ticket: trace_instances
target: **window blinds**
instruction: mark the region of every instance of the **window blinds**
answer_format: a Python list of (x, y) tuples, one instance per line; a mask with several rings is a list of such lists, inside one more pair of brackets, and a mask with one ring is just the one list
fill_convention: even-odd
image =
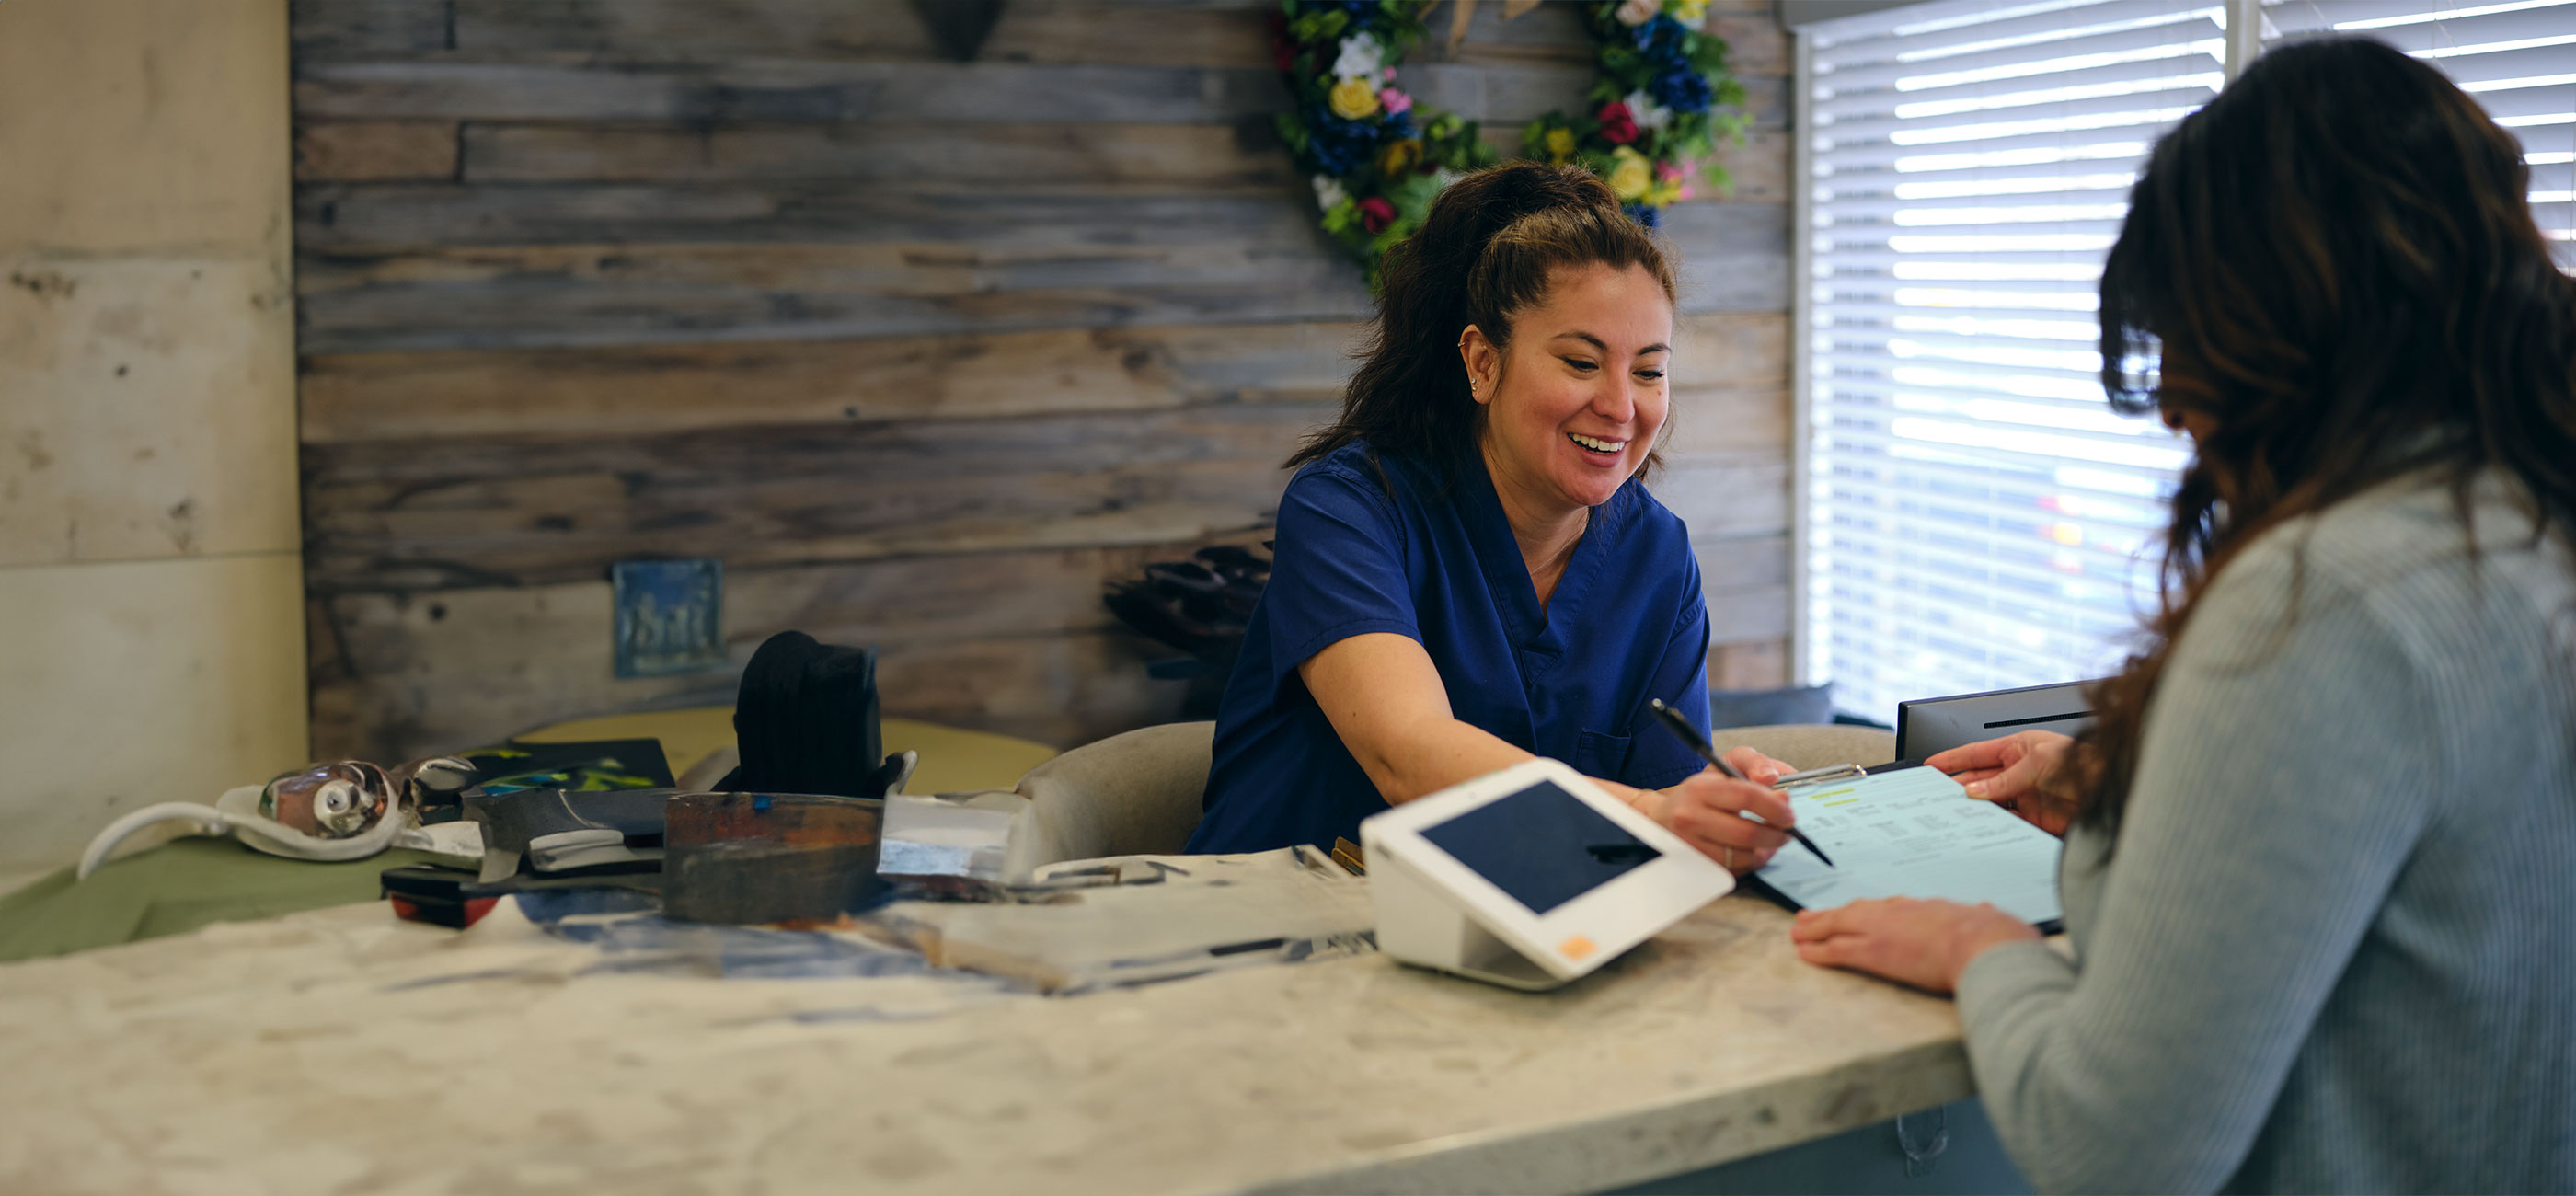
[(2099, 387), (2095, 287), (2136, 175), (2154, 139), (2223, 84), (2227, 12), (2221, 4), (2146, 0), (1938, 1), (1817, 24), (1804, 31), (1802, 185), (1806, 247), (1806, 455), (1803, 476), (1805, 678), (1835, 681), (1839, 708), (1890, 722), (1898, 700), (2077, 679), (2112, 666), (2154, 595), (2153, 576), (2165, 498), (2189, 449), (2157, 423), (2112, 415)]
[(2485, 105), (2492, 117), (2521, 139), (2532, 176), (2531, 205), (2563, 268), (2576, 270), (2576, 0), (2501, 0), (2489, 3), (2450, 0), (2267, 0), (2263, 8), (2265, 42), (2332, 33), (2362, 34), (2384, 40), (2440, 69)]

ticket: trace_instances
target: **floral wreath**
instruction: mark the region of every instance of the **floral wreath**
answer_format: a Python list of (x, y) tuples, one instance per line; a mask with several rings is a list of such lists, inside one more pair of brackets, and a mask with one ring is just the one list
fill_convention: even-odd
[[(1312, 183), (1324, 228), (1365, 264), (1373, 287), (1384, 251), (1417, 229), (1438, 191), (1460, 172), (1493, 164), (1500, 156), (1478, 138), (1478, 124), (1421, 107), (1394, 85), (1395, 66), (1425, 33), (1420, 14), (1437, 0), (1282, 0), (1272, 19), (1274, 60), (1295, 101), (1277, 120), (1279, 133)], [(1719, 139), (1741, 140), (1745, 92), (1726, 67), (1727, 43), (1703, 30), (1709, 0), (1600, 0), (1587, 6), (1587, 22), (1596, 42), (1596, 78), (1582, 116), (1551, 112), (1523, 129), (1522, 156), (1557, 163), (1576, 162), (1603, 178), (1638, 223), (1657, 228), (1664, 207), (1693, 194), (1687, 180), (1694, 161), (1717, 188), (1729, 185), (1726, 170), (1712, 159)]]

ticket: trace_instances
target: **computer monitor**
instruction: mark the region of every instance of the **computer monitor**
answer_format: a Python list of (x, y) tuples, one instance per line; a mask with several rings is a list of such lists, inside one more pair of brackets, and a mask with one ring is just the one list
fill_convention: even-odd
[(1899, 759), (1919, 761), (1951, 748), (2028, 729), (2052, 730), (2071, 735), (2091, 724), (2091, 710), (2083, 690), (2094, 682), (2073, 682), (1909, 701), (1899, 703), (1896, 750)]

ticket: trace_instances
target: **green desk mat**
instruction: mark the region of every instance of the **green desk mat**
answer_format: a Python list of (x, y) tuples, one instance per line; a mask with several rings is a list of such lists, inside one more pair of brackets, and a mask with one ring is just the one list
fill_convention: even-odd
[[(388, 868), (432, 862), (429, 854), (399, 849), (345, 864), (288, 860), (253, 851), (228, 838), (184, 838), (104, 865), (88, 881), (75, 883), (71, 867), (61, 869), (0, 898), (0, 962), (53, 955), (184, 932), (217, 922), (251, 920), (379, 898), (378, 875)], [(908, 791), (920, 793), (1009, 787), (1030, 768), (1055, 754), (1053, 749), (1026, 740), (899, 719), (886, 719), (883, 732), (888, 751), (918, 749), (924, 762)], [(648, 737), (662, 738), (678, 772), (713, 748), (730, 744), (730, 709), (711, 707), (564, 723), (522, 737), (545, 740)]]
[(418, 851), (394, 850), (353, 862), (323, 863), (289, 860), (258, 853), (227, 838), (180, 839), (158, 848), (104, 864), (88, 881), (75, 882), (71, 868), (60, 869), (0, 899), (0, 962), (33, 958), (184, 932), (216, 922), (250, 920), (377, 898), (379, 874), (388, 868), (430, 862), (438, 858)]

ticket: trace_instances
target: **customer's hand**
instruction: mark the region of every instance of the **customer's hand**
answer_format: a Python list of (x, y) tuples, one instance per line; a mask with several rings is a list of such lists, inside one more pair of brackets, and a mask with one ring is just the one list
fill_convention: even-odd
[(1792, 927), (1792, 938), (1802, 959), (1808, 963), (1864, 972), (1935, 993), (1954, 992), (1959, 975), (1982, 951), (2002, 943), (2040, 939), (2037, 929), (1989, 904), (1970, 906), (1947, 901), (1894, 898), (1854, 902), (1834, 909), (1800, 911)]
[[(1635, 807), (1738, 876), (1760, 869), (1787, 839), (1783, 830), (1795, 821), (1785, 797), (1766, 783), (1795, 769), (1749, 748), (1736, 748), (1724, 757), (1753, 780), (1737, 782), (1711, 767), (1665, 790), (1636, 790)], [(1747, 811), (1761, 818), (1768, 826), (1744, 818)]]
[(1994, 802), (2050, 834), (2062, 836), (2080, 807), (2080, 792), (2071, 769), (2073, 740), (2057, 732), (2034, 730), (1969, 744), (1930, 756), (1924, 763), (1959, 780), (1972, 798)]

